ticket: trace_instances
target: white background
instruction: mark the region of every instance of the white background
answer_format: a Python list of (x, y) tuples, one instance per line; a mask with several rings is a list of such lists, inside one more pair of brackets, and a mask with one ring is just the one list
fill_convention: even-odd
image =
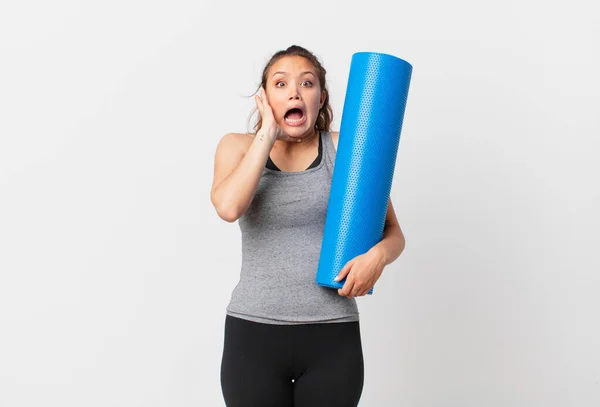
[(228, 132), (245, 132), (261, 70), (273, 53), (295, 43), (314, 51), (325, 65), (335, 118), (332, 128), (338, 131), (352, 53), (360, 51), (388, 52), (412, 63), (413, 73), (391, 194), (407, 243), (405, 253), (384, 271), (375, 295), (358, 298), (365, 356), (365, 385), (360, 406), (461, 407), (594, 407), (600, 405), (600, 298), (598, 150), (600, 146), (599, 18), (590, 1), (370, 1), (341, 3), (265, 1), (211, 4), (201, 1), (5, 1), (0, 5), (0, 407), (223, 406), (219, 377), (225, 309), (240, 273), (240, 227), (220, 220), (210, 202), (214, 152), (219, 139)]

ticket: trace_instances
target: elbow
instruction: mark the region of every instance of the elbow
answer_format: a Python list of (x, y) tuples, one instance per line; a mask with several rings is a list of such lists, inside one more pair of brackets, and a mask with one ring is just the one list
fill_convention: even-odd
[(228, 205), (221, 200), (216, 199), (215, 195), (211, 193), (211, 201), (219, 217), (228, 223), (232, 223), (236, 221), (239, 217), (238, 212), (232, 205)]
[(218, 214), (220, 218), (229, 223), (234, 223), (240, 217), (233, 211), (221, 210), (217, 210), (217, 214)]
[(398, 255), (402, 254), (404, 252), (406, 245), (406, 240), (404, 235), (401, 231), (400, 233), (399, 246), (399, 253)]

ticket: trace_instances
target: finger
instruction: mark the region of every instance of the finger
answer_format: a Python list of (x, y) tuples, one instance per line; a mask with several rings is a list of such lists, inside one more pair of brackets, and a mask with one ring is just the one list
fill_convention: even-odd
[(338, 290), (339, 295), (344, 296), (349, 296), (349, 295), (352, 290), (354, 283), (355, 282), (351, 279), (348, 279), (342, 288)]
[(268, 104), (268, 100), (267, 96), (266, 91), (263, 86), (262, 88), (261, 86), (261, 99), (264, 98), (264, 99)]
[(368, 291), (368, 287), (363, 284), (361, 284), (359, 290), (358, 288), (356, 296), (361, 296), (365, 295), (366, 291)]
[(350, 261), (346, 263), (342, 269), (335, 278), (334, 281), (338, 282), (344, 279), (348, 274), (350, 272), (353, 261), (351, 259)]
[(262, 114), (263, 106), (263, 102), (260, 95), (257, 92), (255, 95), (255, 100), (257, 107)]
[(370, 289), (371, 288), (367, 288), (363, 290), (359, 293), (359, 296), (365, 296), (367, 294)]
[(342, 289), (338, 289), (338, 294), (341, 296), (347, 297), (349, 298), (353, 298), (350, 295), (343, 292)]
[(354, 297), (356, 297), (360, 295), (360, 292), (364, 289), (359, 284), (355, 284), (352, 289), (349, 296)]
[(263, 118), (272, 116), (272, 110), (267, 100), (266, 99), (266, 95), (263, 90), (260, 97), (260, 113)]
[(354, 296), (363, 296), (368, 292), (370, 288), (369, 285), (371, 283), (365, 282), (356, 282), (353, 288), (353, 292), (351, 294)]

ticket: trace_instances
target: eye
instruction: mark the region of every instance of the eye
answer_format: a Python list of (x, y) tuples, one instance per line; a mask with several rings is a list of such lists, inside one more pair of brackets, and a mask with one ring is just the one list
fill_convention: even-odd
[(277, 81), (275, 85), (277, 87), (281, 87), (279, 86), (280, 82), (282, 84), (285, 82), (281, 81)]
[(309, 85), (307, 86), (312, 86), (313, 85), (311, 81), (307, 80), (306, 80), (302, 83), (308, 83)]

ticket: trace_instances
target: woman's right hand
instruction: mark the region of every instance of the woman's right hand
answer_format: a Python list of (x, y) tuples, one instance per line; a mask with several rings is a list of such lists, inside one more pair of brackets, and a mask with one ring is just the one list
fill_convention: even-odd
[(256, 106), (260, 113), (262, 118), (261, 128), (256, 132), (263, 132), (268, 135), (272, 136), (275, 140), (296, 141), (286, 133), (283, 130), (276, 121), (274, 117), (273, 112), (268, 102), (265, 90), (261, 86), (261, 93), (255, 95)]

